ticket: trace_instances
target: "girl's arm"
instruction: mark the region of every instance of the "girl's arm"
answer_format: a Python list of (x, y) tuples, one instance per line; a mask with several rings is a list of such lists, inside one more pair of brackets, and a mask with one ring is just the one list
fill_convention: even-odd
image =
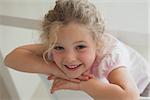
[(47, 47), (41, 44), (34, 44), (30, 45), (27, 45), (19, 47), (14, 50), (6, 56), (4, 60), (5, 64), (11, 68), (13, 68), (13, 69), (25, 72), (34, 73), (38, 73), (51, 75), (51, 74), (55, 75), (59, 77), (60, 76), (65, 78), (66, 76), (56, 67), (55, 63), (52, 63), (48, 64), (44, 62), (46, 61), (43, 60), (43, 53), (46, 49), (47, 51)]
[(130, 76), (129, 75), (126, 69), (122, 67), (121, 69), (121, 67), (119, 68), (114, 70), (108, 75), (108, 79), (110, 83), (110, 84), (100, 82), (99, 80), (95, 79), (91, 79), (87, 81), (83, 81), (80, 85), (80, 89), (82, 90), (94, 98), (94, 100), (138, 100), (139, 96), (138, 90), (134, 82)]
[(139, 96), (138, 90), (135, 84), (125, 68), (121, 68), (121, 67), (119, 68), (114, 70), (109, 74), (108, 79), (110, 82), (110, 84), (101, 82), (101, 81), (94, 78), (90, 79), (86, 81), (81, 81), (80, 83), (76, 83), (66, 80), (58, 78), (55, 78), (52, 86), (51, 93), (53, 93), (58, 90), (65, 89), (76, 90), (80, 90), (85, 92), (92, 97), (93, 97), (94, 100), (138, 100)]

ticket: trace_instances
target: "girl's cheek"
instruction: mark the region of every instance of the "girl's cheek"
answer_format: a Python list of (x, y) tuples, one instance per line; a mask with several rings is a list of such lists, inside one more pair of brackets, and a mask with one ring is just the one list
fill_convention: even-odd
[(95, 52), (87, 52), (89, 51), (85, 52), (81, 54), (80, 53), (80, 58), (87, 66), (91, 66), (93, 63), (96, 57), (96, 56)]
[(61, 52), (58, 52), (54, 50), (53, 52), (52, 50), (52, 55), (53, 57), (57, 57), (61, 55)]
[(82, 54), (84, 53), (82, 53), (80, 56), (80, 59), (85, 60), (89, 57), (87, 53)]
[(58, 53), (52, 52), (53, 61), (55, 62), (58, 67), (62, 67), (61, 66), (62, 59), (60, 54)]
[(91, 53), (87, 51), (84, 51), (86, 52), (82, 52), (80, 55), (80, 58), (85, 61), (90, 61), (88, 60), (93, 59), (94, 54)]
[(58, 62), (61, 57), (61, 54), (57, 52), (52, 52), (52, 56), (54, 61), (56, 62), (57, 60)]

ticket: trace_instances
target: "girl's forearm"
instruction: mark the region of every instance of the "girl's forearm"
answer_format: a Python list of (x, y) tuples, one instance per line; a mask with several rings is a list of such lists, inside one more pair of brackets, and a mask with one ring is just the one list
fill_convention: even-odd
[(120, 86), (113, 84), (102, 83), (95, 79), (92, 79), (87, 82), (86, 81), (82, 82), (80, 86), (81, 90), (82, 90), (88, 94), (92, 97), (95, 99), (93, 100), (138, 100), (136, 99), (138, 98), (134, 99), (134, 97), (130, 99), (129, 97), (128, 99), (128, 93), (125, 93), (127, 92), (120, 87)]
[(51, 71), (49, 67), (50, 67), (49, 65), (45, 63), (41, 55), (41, 58), (39, 55), (33, 54), (34, 53), (25, 49), (16, 49), (13, 51), (5, 57), (4, 63), (11, 68), (13, 68), (13, 69), (25, 72), (34, 73), (50, 74), (51, 74)]

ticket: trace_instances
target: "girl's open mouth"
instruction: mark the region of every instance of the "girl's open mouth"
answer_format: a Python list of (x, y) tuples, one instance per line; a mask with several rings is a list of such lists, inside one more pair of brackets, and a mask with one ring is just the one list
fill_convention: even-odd
[(66, 68), (71, 71), (77, 70), (79, 68), (81, 68), (79, 67), (83, 64), (78, 64), (80, 65), (64, 65), (65, 67)]

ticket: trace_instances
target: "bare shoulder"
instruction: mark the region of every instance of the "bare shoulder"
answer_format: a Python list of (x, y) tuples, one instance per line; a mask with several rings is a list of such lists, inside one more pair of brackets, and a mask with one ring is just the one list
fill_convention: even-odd
[(18, 50), (19, 49), (20, 50), (24, 50), (29, 51), (36, 54), (41, 56), (43, 53), (45, 51), (49, 48), (43, 44), (27, 44), (29, 45), (25, 45), (15, 48)]

